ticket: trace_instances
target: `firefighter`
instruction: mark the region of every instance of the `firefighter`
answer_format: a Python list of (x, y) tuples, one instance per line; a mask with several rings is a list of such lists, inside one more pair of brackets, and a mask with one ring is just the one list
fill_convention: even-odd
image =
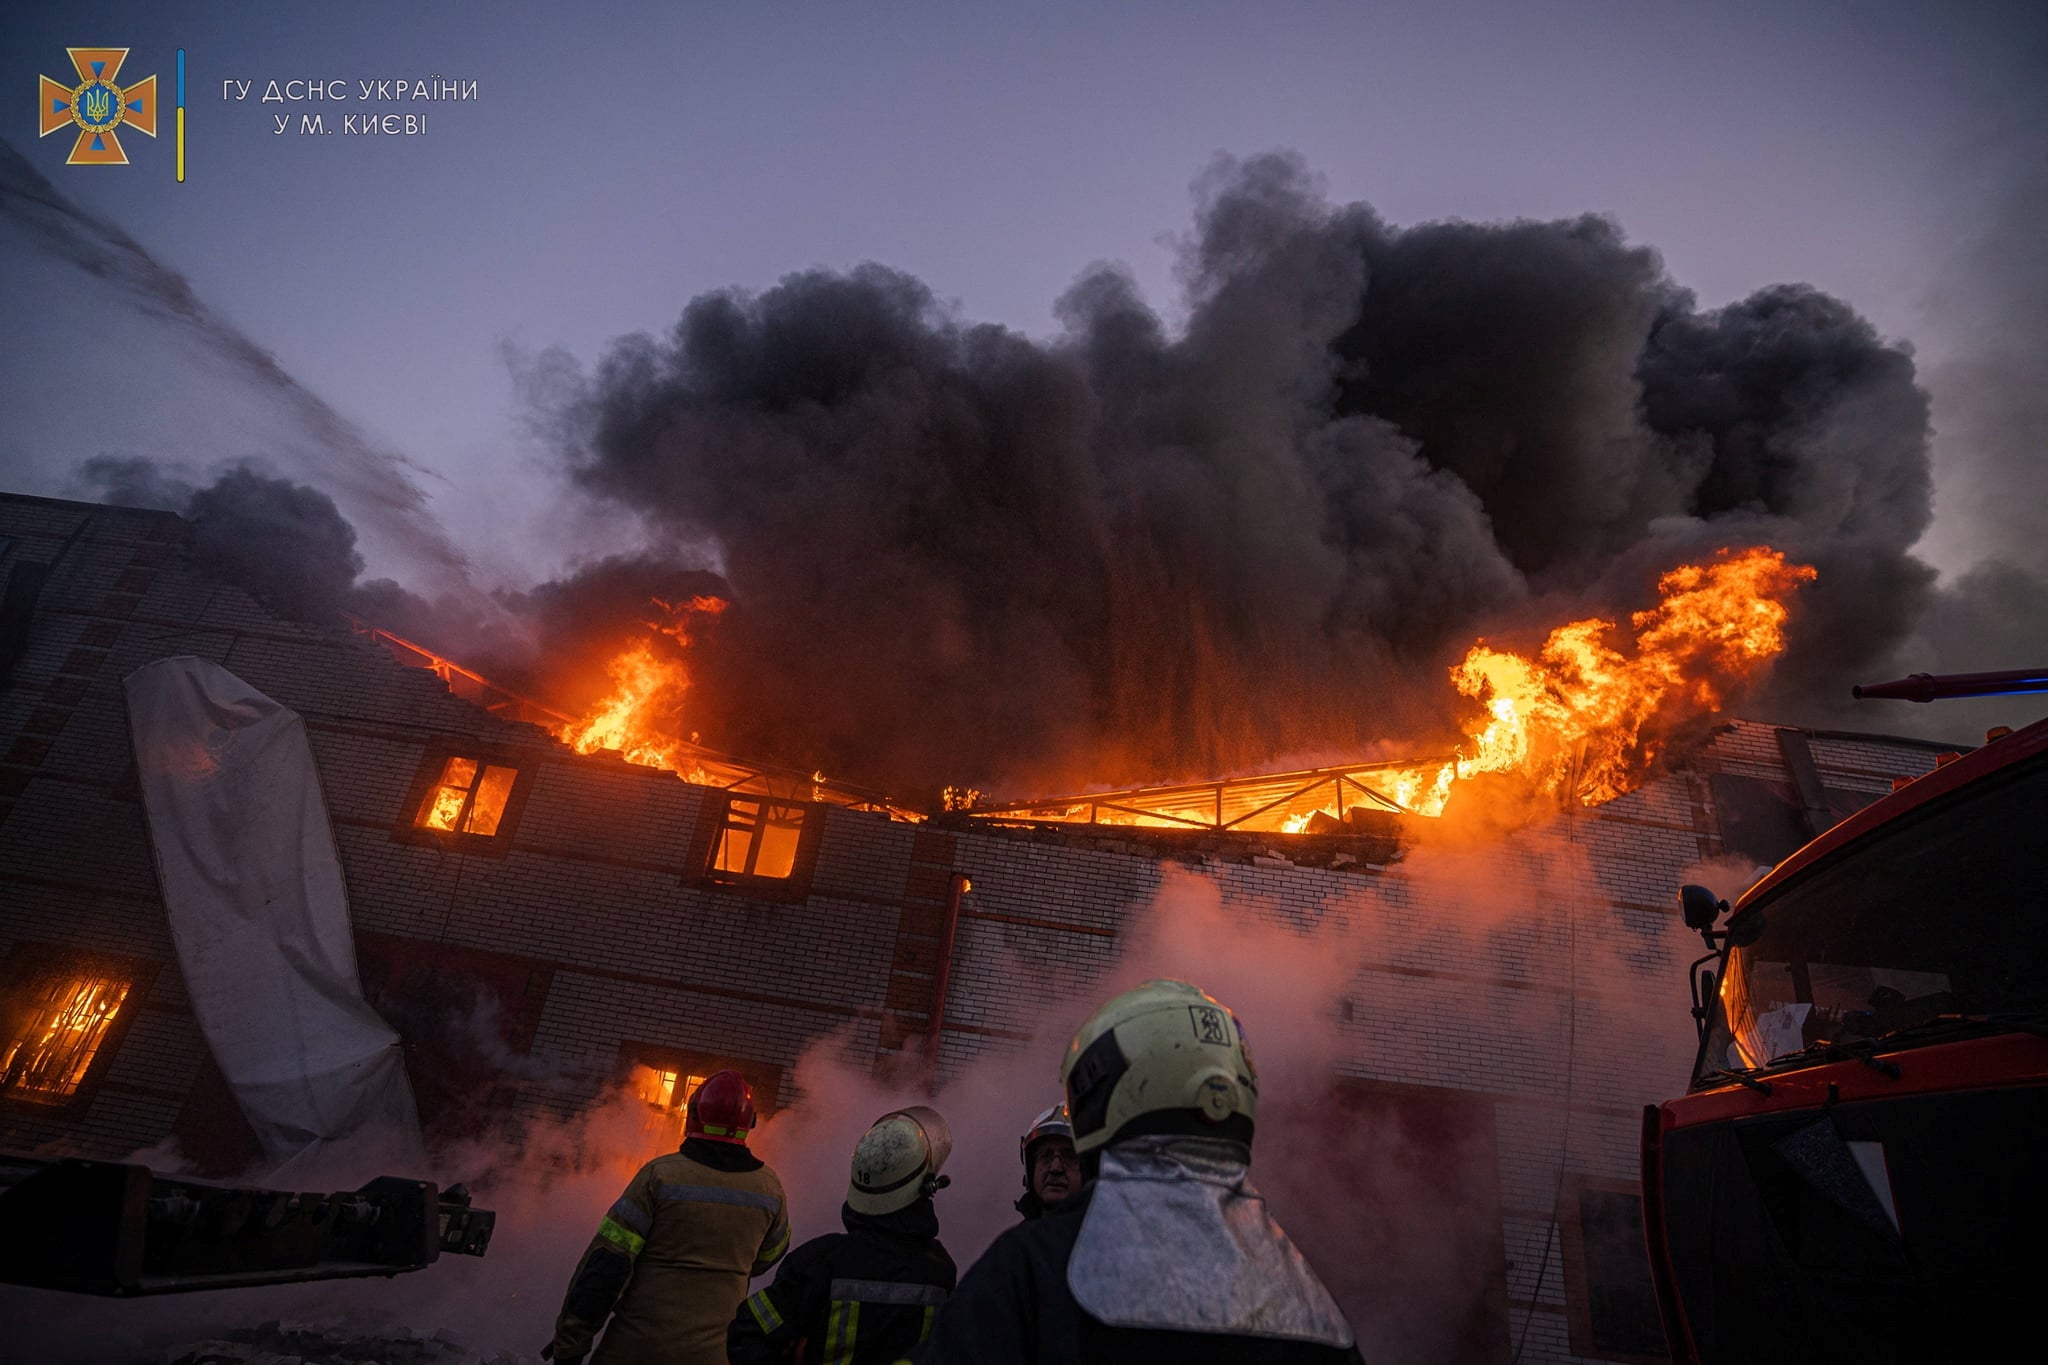
[(1046, 1365), (1061, 1361), (1085, 1365), (1341, 1365), (1360, 1361), (1351, 1327), (1331, 1296), (1269, 1213), (1248, 1177), (1257, 1098), (1257, 1076), (1238, 1021), (1229, 1009), (1187, 982), (1154, 980), (1113, 998), (1084, 1023), (1066, 1052), (1061, 1075), (1086, 1185), (1041, 1217), (1004, 1231), (967, 1274), (914, 1359), (924, 1365)]
[(764, 1273), (782, 1257), (790, 1240), (784, 1193), (776, 1173), (748, 1151), (746, 1143), (756, 1115), (750, 1088), (736, 1072), (722, 1070), (704, 1080), (686, 1102), (685, 1138), (679, 1150), (644, 1164), (607, 1213), (572, 1277), (552, 1342), (542, 1356), (564, 1365), (581, 1361), (610, 1317), (592, 1365), (725, 1365), (725, 1328), (751, 1277)]
[(1073, 1131), (1065, 1103), (1058, 1103), (1039, 1114), (1019, 1140), (1024, 1192), (1013, 1204), (1027, 1221), (1041, 1217), (1049, 1207), (1062, 1201), (1080, 1187), (1080, 1166), (1073, 1139)]
[(932, 1195), (949, 1181), (939, 1172), (950, 1150), (952, 1137), (941, 1115), (920, 1105), (883, 1116), (862, 1136), (853, 1153), (850, 1187), (840, 1215), (846, 1231), (817, 1237), (791, 1252), (771, 1285), (747, 1297), (731, 1321), (726, 1344), (733, 1365), (802, 1361), (833, 1365), (887, 1365), (927, 1337), (937, 1310), (956, 1285), (956, 1266), (937, 1238), (939, 1227)]

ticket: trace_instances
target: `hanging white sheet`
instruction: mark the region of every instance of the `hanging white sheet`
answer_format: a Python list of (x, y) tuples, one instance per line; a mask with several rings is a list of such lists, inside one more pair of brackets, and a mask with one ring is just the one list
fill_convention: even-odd
[(300, 717), (219, 665), (189, 655), (147, 664), (125, 678), (127, 704), (142, 795), (171, 932), (195, 1015), (217, 1062), (273, 1167), (303, 1167), (342, 1144), (360, 1144), (394, 1160), (420, 1151), (418, 1118), (397, 1035), (362, 997), (342, 874), (312, 752)]

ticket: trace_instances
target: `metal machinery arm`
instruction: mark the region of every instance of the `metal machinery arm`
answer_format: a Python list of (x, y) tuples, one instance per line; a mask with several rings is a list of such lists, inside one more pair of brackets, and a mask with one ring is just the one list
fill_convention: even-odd
[(433, 1183), (381, 1176), (355, 1191), (324, 1194), (219, 1186), (157, 1176), (146, 1166), (86, 1160), (42, 1160), (0, 1155), (0, 1282), (93, 1294), (130, 1296), (373, 1275), (389, 1276), (431, 1265), (441, 1253), (483, 1256), (493, 1231), (494, 1212), (473, 1208), (462, 1185), (441, 1193)]
[(1946, 675), (1914, 674), (1900, 680), (1852, 687), (1852, 695), (1858, 699), (1900, 699), (1923, 703), (1944, 699), (2048, 692), (2048, 668)]

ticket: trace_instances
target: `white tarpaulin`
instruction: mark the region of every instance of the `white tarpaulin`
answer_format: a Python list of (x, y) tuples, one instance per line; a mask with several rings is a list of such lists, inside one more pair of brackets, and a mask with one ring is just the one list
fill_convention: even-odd
[(195, 1014), (221, 1070), (273, 1166), (313, 1155), (342, 1139), (358, 1138), (401, 1154), (419, 1149), (418, 1119), (397, 1036), (361, 996), (344, 883), (314, 760), (300, 717), (217, 664), (182, 655), (149, 664), (126, 677), (125, 688), (139, 779), (171, 932)]

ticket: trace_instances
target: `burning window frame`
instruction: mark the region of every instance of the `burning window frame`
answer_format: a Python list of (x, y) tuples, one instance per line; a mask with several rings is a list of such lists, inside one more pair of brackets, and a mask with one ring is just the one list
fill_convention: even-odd
[[(92, 1102), (154, 982), (156, 965), (142, 960), (80, 952), (54, 945), (18, 941), (0, 971), (0, 1081), (0, 1105), (47, 1116), (75, 1116)], [(34, 1033), (54, 1027), (60, 1015), (77, 1006), (79, 989), (96, 984), (118, 987), (120, 994), (112, 1007), (99, 1013), (81, 1064), (75, 1065), (68, 1083), (56, 1088), (28, 1088), (18, 1080), (19, 1049), (32, 1045)]]
[[(707, 1077), (721, 1070), (734, 1070), (748, 1082), (753, 1094), (758, 1124), (764, 1122), (777, 1109), (783, 1068), (772, 1064), (645, 1042), (629, 1042), (620, 1046), (615, 1077), (620, 1085), (630, 1089), (652, 1109), (672, 1117), (679, 1138), (682, 1130), (687, 1095), (684, 1091), (685, 1076)], [(675, 1092), (667, 1104), (657, 1104), (639, 1093), (638, 1071), (644, 1068), (659, 1073), (676, 1073)]]
[[(826, 815), (824, 805), (756, 790), (727, 790), (710, 792), (701, 808), (690, 861), (696, 883), (774, 899), (800, 900), (808, 896)], [(750, 836), (749, 865), (757, 865), (761, 840), (752, 836), (759, 824), (735, 824), (736, 808), (751, 806), (764, 821), (772, 808), (784, 814), (778, 825), (788, 829), (790, 813), (796, 813), (796, 840), (788, 872), (778, 875), (719, 867), (719, 861), (729, 835), (743, 829)]]
[[(459, 844), (463, 849), (502, 857), (514, 840), (540, 759), (535, 753), (488, 743), (445, 738), (427, 745), (392, 833), (394, 841), (442, 845)], [(452, 762), (465, 761), (476, 764), (456, 820), (465, 823), (474, 807), (475, 797), (493, 769), (512, 773), (498, 819), (489, 833), (466, 829), (437, 829), (424, 823), (432, 804), (447, 784), (444, 779)]]

